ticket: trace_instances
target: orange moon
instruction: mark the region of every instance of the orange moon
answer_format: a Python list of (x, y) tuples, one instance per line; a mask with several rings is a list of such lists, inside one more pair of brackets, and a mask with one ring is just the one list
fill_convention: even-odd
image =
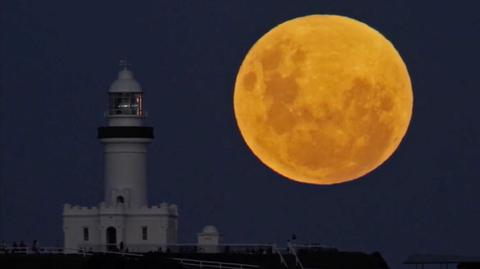
[(412, 114), (413, 102), (412, 86), (406, 65), (393, 45), (379, 32), (363, 23), (347, 17), (331, 15), (311, 15), (290, 20), (275, 27), (258, 40), (249, 51), (242, 63), (235, 82), (234, 99), (234, 112), (241, 133), (247, 145), (263, 163), (278, 173), (294, 181), (313, 184), (336, 184), (360, 178), (378, 167), (394, 153), (407, 131)]

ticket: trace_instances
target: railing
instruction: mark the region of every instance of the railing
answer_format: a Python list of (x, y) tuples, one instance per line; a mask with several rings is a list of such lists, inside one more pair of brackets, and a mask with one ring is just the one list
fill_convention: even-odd
[(280, 259), (281, 264), (285, 267), (288, 268), (288, 264), (286, 262), (280, 250), (275, 243), (273, 246), (273, 252), (278, 254)]
[(121, 250), (118, 245), (94, 244), (80, 244), (79, 248), (87, 252), (104, 252), (108, 250), (110, 251), (135, 253), (136, 252), (147, 252), (154, 251), (152, 252), (175, 253), (222, 253), (226, 254), (228, 253), (257, 254), (274, 254), (280, 251), (274, 244), (231, 244), (209, 245), (200, 245), (191, 243), (191, 244), (168, 244), (163, 245), (155, 244), (125, 244)]
[(295, 258), (295, 262), (297, 266), (298, 266), (302, 269), (304, 269), (303, 265), (300, 260), (297, 254), (295, 249), (290, 242), (289, 244), (288, 242), (287, 246), (291, 254), (293, 254)]
[(123, 256), (142, 257), (142, 254), (134, 253), (129, 253), (117, 251), (106, 251), (108, 250), (98, 252), (88, 251), (84, 249), (65, 248), (57, 247), (36, 247), (38, 248), (32, 247), (0, 247), (0, 254), (15, 254), (28, 255), (43, 254), (41, 255), (48, 254), (74, 254), (86, 256), (94, 255), (95, 253), (99, 253), (117, 255)]
[(258, 268), (261, 266), (257, 265), (246, 264), (236, 263), (232, 263), (217, 261), (200, 260), (190, 259), (176, 258), (172, 258), (172, 260), (178, 261), (180, 264), (188, 266), (192, 266), (202, 268), (209, 268), (230, 269), (249, 269)]
[(91, 253), (83, 252), (79, 249), (68, 249), (57, 247), (1, 247), (0, 250), (0, 254), (22, 254), (26, 255), (39, 254), (65, 254), (66, 250), (86, 256), (87, 255), (92, 255)]
[(131, 244), (125, 245), (121, 250), (118, 245), (114, 244), (110, 245), (104, 244), (80, 244), (78, 249), (72, 248), (48, 247), (7, 247), (0, 244), (0, 253), (31, 254), (67, 254), (92, 255), (96, 253), (100, 253), (125, 256), (139, 257), (144, 256), (140, 253), (151, 252), (159, 252), (177, 254), (211, 253), (226, 254), (278, 255), (280, 262), (284, 267), (289, 267), (283, 255), (293, 254), (296, 263), (300, 268), (304, 268), (298, 255), (300, 252), (309, 249), (314, 250), (327, 248), (325, 246), (313, 245), (302, 245), (288, 244), (286, 248), (280, 248), (275, 244), (231, 244), (209, 245), (204, 246), (196, 244), (171, 244), (167, 245), (149, 244)]
[(291, 244), (291, 246), (297, 249), (315, 250), (336, 250), (336, 248), (332, 246), (328, 245), (314, 244)]
[(119, 245), (114, 244), (110, 245), (106, 244), (81, 244), (76, 248), (48, 247), (11, 247), (4, 245), (0, 245), (0, 253), (34, 254), (38, 253), (47, 254), (84, 254), (101, 253), (136, 256), (141, 255), (137, 253), (153, 251), (153, 252), (176, 253), (204, 253), (206, 249), (212, 253), (235, 254), (254, 254), (259, 255), (278, 254), (283, 264), (283, 258), (281, 255), (282, 250), (278, 248), (275, 244), (232, 244), (212, 245), (184, 244), (171, 244), (167, 245), (149, 244), (133, 244), (125, 245), (123, 249), (119, 249)]
[[(143, 257), (144, 255), (137, 253), (131, 253), (119, 251), (103, 251), (101, 252), (95, 252), (97, 253), (110, 254), (122, 256), (137, 257)], [(92, 253), (87, 252), (85, 253), (93, 254), (95, 253)]]

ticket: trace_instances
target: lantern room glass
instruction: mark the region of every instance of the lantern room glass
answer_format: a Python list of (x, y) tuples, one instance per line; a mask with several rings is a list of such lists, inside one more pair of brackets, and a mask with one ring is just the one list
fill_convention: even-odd
[(144, 115), (143, 106), (143, 93), (109, 93), (109, 115), (119, 115), (142, 116)]

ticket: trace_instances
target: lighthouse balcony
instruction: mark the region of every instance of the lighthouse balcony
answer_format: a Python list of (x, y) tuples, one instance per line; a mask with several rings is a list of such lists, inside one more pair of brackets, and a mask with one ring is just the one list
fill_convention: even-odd
[(138, 126), (111, 126), (107, 127), (98, 127), (98, 139), (113, 138), (141, 138), (154, 139), (154, 132), (152, 127)]

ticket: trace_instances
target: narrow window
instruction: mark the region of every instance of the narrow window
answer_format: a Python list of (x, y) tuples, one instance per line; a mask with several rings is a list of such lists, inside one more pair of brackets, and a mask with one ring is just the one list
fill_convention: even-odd
[(142, 229), (142, 240), (147, 240), (148, 238), (148, 228), (147, 226), (143, 226)]
[(84, 241), (89, 241), (89, 231), (88, 227), (83, 227), (83, 237)]

